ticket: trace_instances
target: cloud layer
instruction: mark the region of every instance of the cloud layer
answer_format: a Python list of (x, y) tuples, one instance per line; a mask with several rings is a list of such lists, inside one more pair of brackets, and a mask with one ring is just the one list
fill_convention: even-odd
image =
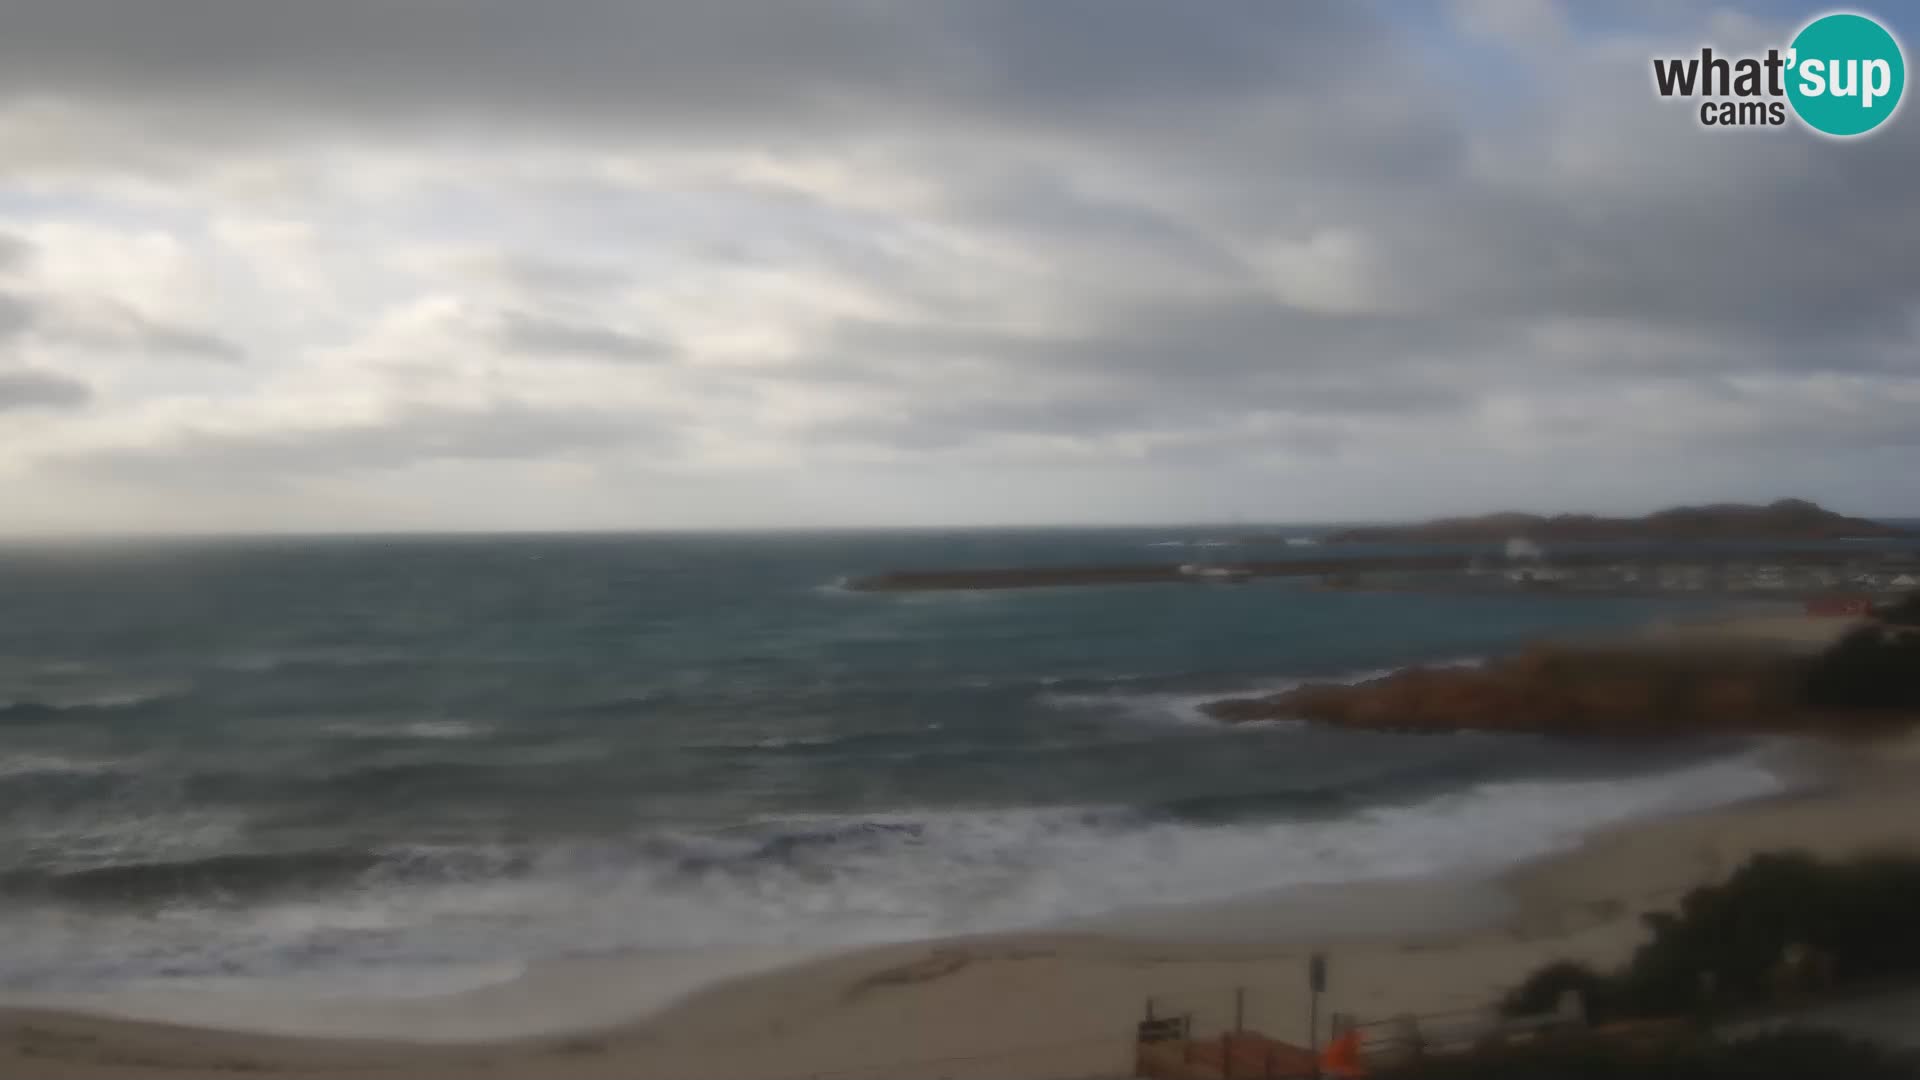
[(1381, 517), (1512, 506), (1622, 510), (1682, 499), (1804, 494), (1862, 513), (1920, 512), (1920, 207), (1911, 192), (1920, 146), (1910, 115), (1870, 138), (1840, 144), (1797, 130), (1711, 131), (1648, 89), (1648, 57), (1697, 47), (1760, 48), (1791, 35), (1792, 13), (1628, 4), (1597, 25), (1545, 0), (1482, 0), (1416, 13), (1395, 6), (811, 0), (783, 4), (372, 0), (277, 5), (238, 0), (0, 0), (0, 455), (0, 493), (11, 529), (595, 528)]

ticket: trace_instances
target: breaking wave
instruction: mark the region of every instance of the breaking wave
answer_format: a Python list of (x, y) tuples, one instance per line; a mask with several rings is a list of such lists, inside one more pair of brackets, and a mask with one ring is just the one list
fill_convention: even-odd
[[(0, 878), (0, 903), (56, 902), (77, 916), (60, 923), (61, 950), (46, 941), (0, 964), (0, 984), (33, 989), (88, 971), (140, 974), (157, 962), (184, 974), (272, 974), (319, 964), (513, 962), (548, 953), (694, 946), (851, 944), (1040, 925), (1136, 906), (1214, 901), (1281, 888), (1496, 867), (1566, 846), (1594, 827), (1774, 794), (1784, 785), (1755, 753), (1625, 779), (1488, 782), (1411, 803), (1353, 807), (1353, 793), (1330, 789), (1186, 800), (1153, 807), (1039, 807), (783, 817), (728, 827), (657, 829), (590, 842), (213, 854), (171, 861), (139, 860), (65, 870), (15, 871)], [(132, 912), (172, 911), (166, 920), (132, 919)]]

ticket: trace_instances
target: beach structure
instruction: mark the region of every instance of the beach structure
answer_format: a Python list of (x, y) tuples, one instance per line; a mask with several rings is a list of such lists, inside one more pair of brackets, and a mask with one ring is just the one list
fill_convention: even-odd
[(1157, 1015), (1150, 1000), (1147, 1018), (1136, 1026), (1135, 1077), (1151, 1080), (1326, 1080), (1363, 1077), (1380, 1068), (1404, 1065), (1423, 1058), (1448, 1056), (1530, 1041), (1563, 1032), (1591, 1030), (1584, 1000), (1575, 990), (1562, 995), (1552, 1010), (1531, 1016), (1509, 1017), (1488, 1009), (1398, 1015), (1367, 1023), (1341, 1012), (1331, 1016), (1326, 1044), (1302, 1047), (1248, 1029), (1240, 1022), (1248, 990), (1240, 988), (1234, 991), (1234, 1023), (1218, 1033), (1202, 1033), (1191, 1012), (1169, 1017)]

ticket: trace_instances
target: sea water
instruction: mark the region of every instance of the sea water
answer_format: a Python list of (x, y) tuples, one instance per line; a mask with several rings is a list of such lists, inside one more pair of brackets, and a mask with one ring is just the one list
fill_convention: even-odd
[[(282, 986), (307, 992), (404, 996), (480, 987), (544, 963), (681, 950), (808, 949), (1067, 923), (1126, 909), (1223, 901), (1295, 887), (1487, 868), (1566, 845), (1593, 826), (1768, 794), (1781, 784), (1740, 742), (1619, 745), (1520, 736), (1371, 734), (1284, 723), (1225, 727), (1199, 712), (1204, 701), (1426, 662), (1469, 662), (1542, 634), (1624, 627), (1697, 607), (1698, 600), (1340, 593), (1289, 582), (910, 594), (850, 593), (836, 581), (883, 569), (1169, 560), (1166, 545), (1205, 546), (1215, 532), (1155, 530), (98, 542), (0, 547), (0, 991), (16, 994)], [(1274, 542), (1243, 557), (1282, 558), (1302, 530), (1274, 530)]]

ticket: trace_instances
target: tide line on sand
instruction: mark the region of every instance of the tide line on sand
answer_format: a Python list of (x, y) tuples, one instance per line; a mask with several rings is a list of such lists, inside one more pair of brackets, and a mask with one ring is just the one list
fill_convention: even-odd
[(1906, 745), (1829, 748), (1830, 781), (1817, 791), (1606, 830), (1569, 852), (1536, 860), (1499, 877), (1500, 906), (1487, 906), (1487, 885), (1427, 879), (1324, 892), (1316, 902), (1372, 913), (1341, 932), (1288, 933), (1288, 915), (1247, 908), (1237, 933), (1223, 934), (1219, 906), (1153, 912), (1129, 926), (1088, 924), (1042, 933), (1001, 934), (792, 957), (780, 969), (745, 975), (684, 995), (645, 996), (663, 985), (657, 957), (537, 972), (513, 983), (397, 1010), (394, 1017), (492, 1013), (512, 1002), (541, 1034), (497, 1026), (491, 1042), (421, 1045), (425, 1026), (382, 1032), (414, 1042), (354, 1042), (164, 1027), (71, 1013), (0, 1014), (0, 1074), (45, 1072), (56, 1059), (62, 1076), (141, 1078), (242, 1060), (256, 1077), (409, 1077), (446, 1080), (483, 1073), (556, 1077), (964, 1077), (1126, 1075), (1131, 1024), (1151, 996), (1168, 1012), (1192, 1012), (1203, 1028), (1225, 1023), (1242, 988), (1249, 1025), (1280, 1039), (1304, 1039), (1304, 961), (1310, 945), (1327, 948), (1332, 974), (1324, 1008), (1370, 1017), (1480, 1007), (1545, 962), (1565, 958), (1609, 966), (1624, 959), (1641, 938), (1641, 913), (1670, 906), (1686, 888), (1720, 878), (1754, 852), (1793, 848), (1835, 857), (1888, 848), (1920, 849), (1920, 755)]

